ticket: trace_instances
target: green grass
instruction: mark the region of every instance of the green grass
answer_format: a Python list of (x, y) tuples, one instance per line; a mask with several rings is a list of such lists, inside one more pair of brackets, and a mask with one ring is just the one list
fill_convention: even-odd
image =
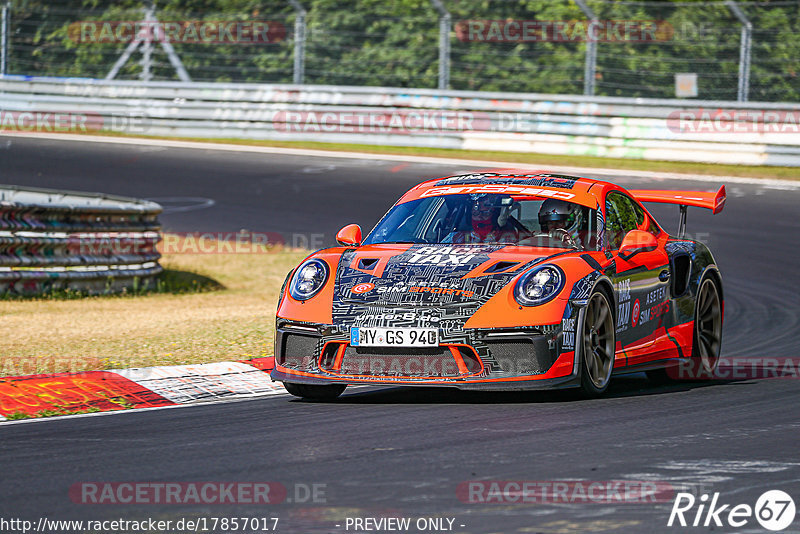
[(69, 410), (65, 408), (58, 407), (55, 409), (47, 409), (41, 410), (32, 414), (28, 414), (23, 412), (15, 412), (6, 416), (6, 420), (17, 420), (33, 418), (51, 417), (55, 416), (74, 415), (92, 413), (96, 413), (101, 411), (99, 408), (93, 407), (82, 409)]
[(165, 269), (159, 288), (153, 291), (119, 296), (83, 296), (72, 294), (23, 299), (19, 298), (0, 300), (0, 311), (4, 324), (4, 336), (0, 337), (0, 377), (36, 374), (244, 360), (272, 355), (274, 334), (274, 316), (279, 290), (287, 273), (307, 255), (308, 251), (285, 250), (254, 254), (165, 254), (161, 262)]
[[(225, 289), (220, 283), (209, 277), (195, 272), (170, 269), (165, 269), (148, 284), (127, 288), (120, 292), (104, 294), (98, 296), (123, 298), (155, 294), (171, 294), (175, 295), (193, 293), (200, 293)], [(34, 297), (24, 294), (0, 293), (0, 300), (28, 301), (33, 299), (38, 300), (76, 300), (85, 299), (94, 296), (86, 292), (67, 288), (54, 290)]]

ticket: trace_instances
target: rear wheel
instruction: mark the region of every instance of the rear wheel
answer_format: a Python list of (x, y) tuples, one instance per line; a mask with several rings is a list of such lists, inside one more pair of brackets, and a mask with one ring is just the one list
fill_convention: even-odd
[(603, 292), (598, 291), (592, 294), (585, 310), (582, 328), (582, 352), (581, 387), (584, 393), (589, 396), (597, 396), (605, 392), (610, 382), (614, 362), (616, 341), (613, 316), (608, 299)]
[[(695, 324), (693, 336), (692, 356), (693, 362), (691, 368), (694, 375), (686, 378), (693, 378), (712, 377), (718, 367), (721, 344), (722, 322), (722, 314), (721, 301), (717, 285), (712, 278), (705, 278), (701, 284), (697, 295), (695, 311)], [(647, 371), (648, 378), (656, 384), (663, 384), (675, 381), (672, 371), (665, 368)]]
[(697, 370), (706, 375), (712, 376), (718, 367), (722, 332), (722, 316), (721, 301), (716, 283), (711, 278), (707, 278), (701, 283), (696, 304), (694, 337), (693, 341), (692, 356), (695, 360)]
[(333, 384), (329, 385), (315, 385), (284, 382), (284, 386), (289, 393), (295, 396), (307, 399), (318, 400), (331, 400), (339, 397), (346, 387), (346, 385)]

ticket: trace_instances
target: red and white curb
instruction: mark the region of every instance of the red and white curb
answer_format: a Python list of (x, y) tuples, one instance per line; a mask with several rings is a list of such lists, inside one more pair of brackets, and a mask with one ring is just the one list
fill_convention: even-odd
[(244, 362), (223, 362), (192, 365), (168, 366), (74, 373), (64, 373), (0, 378), (0, 421), (22, 418), (113, 411), (134, 408), (152, 408), (240, 398), (288, 394), (281, 384), (271, 381), (269, 374), (274, 362), (273, 358), (261, 358)]
[(285, 389), (278, 383), (272, 382), (267, 372), (242, 362), (221, 362), (208, 364), (145, 368), (114, 371), (118, 374), (177, 404), (188, 403), (237, 396), (267, 395), (285, 393)]

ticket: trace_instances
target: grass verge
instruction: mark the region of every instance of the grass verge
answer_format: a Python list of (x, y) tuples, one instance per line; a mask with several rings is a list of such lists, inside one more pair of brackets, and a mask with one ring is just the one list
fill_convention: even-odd
[(56, 296), (27, 300), (13, 299), (0, 301), (4, 335), (0, 337), (0, 376), (9, 376), (165, 365), (193, 364), (246, 359), (271, 355), (274, 337), (274, 315), (279, 291), (286, 274), (307, 255), (306, 251), (284, 251), (259, 254), (166, 254), (161, 262), (165, 269), (160, 290), (142, 295), (63, 298)]
[(6, 416), (6, 420), (16, 420), (59, 416), (70, 415), (79, 415), (91, 413), (96, 413), (102, 411), (98, 408), (91, 408), (71, 410), (60, 407), (56, 409), (49, 409), (41, 410), (33, 414), (28, 414), (24, 412), (15, 412)]

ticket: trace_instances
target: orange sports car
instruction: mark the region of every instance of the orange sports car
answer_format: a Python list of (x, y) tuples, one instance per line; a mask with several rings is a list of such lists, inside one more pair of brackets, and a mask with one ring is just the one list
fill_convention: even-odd
[[(357, 224), (344, 227), (336, 236), (340, 246), (314, 252), (289, 274), (281, 292), (276, 321), (274, 380), (281, 381), (292, 395), (315, 399), (335, 399), (350, 384), (452, 386), (464, 389), (519, 389), (579, 387), (588, 395), (603, 394), (615, 374), (646, 371), (653, 379), (669, 378), (671, 369), (688, 364), (712, 374), (720, 353), (723, 315), (722, 279), (712, 254), (704, 244), (684, 237), (688, 205), (721, 211), (726, 199), (724, 185), (717, 193), (676, 191), (626, 190), (609, 182), (547, 173), (476, 173), (431, 180), (417, 185), (400, 198), (364, 239)], [(643, 206), (642, 201), (680, 205), (680, 225), (677, 237), (667, 234)]]

